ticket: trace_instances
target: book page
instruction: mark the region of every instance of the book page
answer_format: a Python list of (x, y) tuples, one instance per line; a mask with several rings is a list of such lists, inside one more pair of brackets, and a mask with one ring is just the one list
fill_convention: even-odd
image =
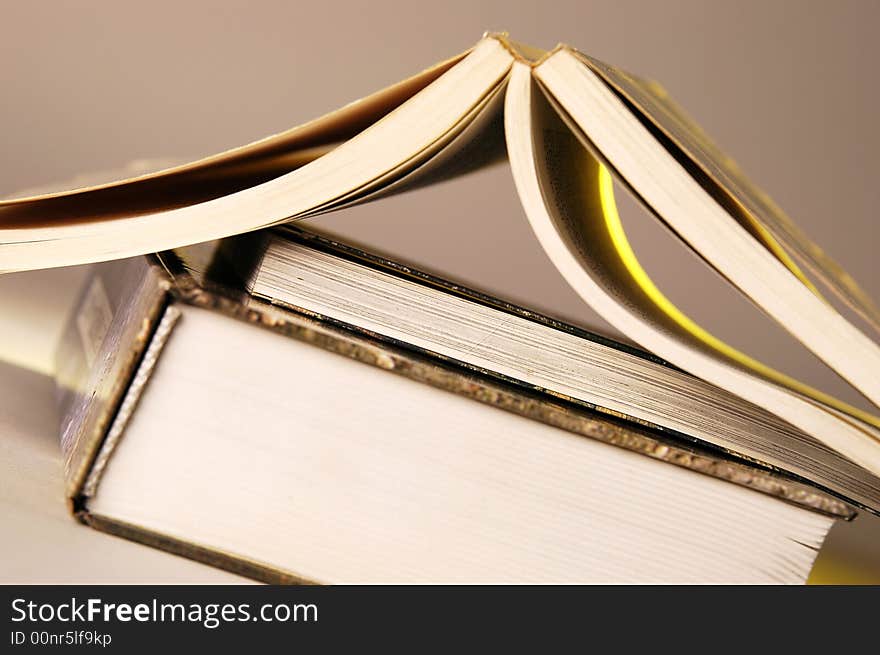
[(373, 190), (376, 184), (422, 161), (422, 155), (461, 130), (474, 118), (473, 111), (505, 83), (512, 56), (503, 44), (489, 36), (445, 72), (394, 109), (336, 147), (289, 172), (255, 186), (238, 189), (223, 185), (219, 196), (210, 198), (210, 190), (218, 186), (211, 176), (201, 177), (195, 193), (209, 196), (193, 199), (193, 188), (174, 183), (172, 175), (162, 178), (169, 188), (170, 207), (155, 207), (151, 195), (134, 191), (137, 182), (75, 194), (0, 205), (0, 270), (15, 271), (116, 259), (212, 240), (306, 217), (316, 210), (329, 211), (336, 202)]
[(583, 62), (624, 98), (635, 111), (669, 142), (679, 159), (687, 162), (699, 175), (701, 183), (720, 201), (736, 220), (754, 236), (805, 284), (818, 294), (819, 292), (788, 254), (789, 252), (849, 307), (880, 332), (880, 309), (848, 273), (816, 244), (810, 240), (770, 197), (747, 178), (735, 161), (720, 150), (705, 133), (668, 94), (659, 84), (643, 80), (581, 53), (577, 53)]
[(292, 171), (320, 157), (373, 124), (422, 90), (459, 62), (468, 53), (463, 53), (366, 97), (304, 124), (258, 141), (192, 162), (161, 167), (143, 172), (133, 166), (108, 180), (78, 179), (60, 189), (35, 189), (36, 194), (20, 193), (13, 197), (0, 200), (0, 223), (5, 228), (50, 226), (62, 221), (66, 224), (80, 220), (110, 219), (185, 206), (219, 197), (260, 184)]
[(562, 47), (534, 69), (534, 75), (576, 124), (578, 138), (604, 162), (619, 180), (623, 180), (662, 223), (716, 271), (876, 406), (880, 408), (880, 346), (805, 283), (798, 269), (793, 269), (740, 222), (728, 206), (706, 188), (690, 166), (676, 158), (675, 153), (604, 80), (587, 66), (577, 53)]
[(459, 124), (417, 155), (363, 187), (309, 212), (301, 217), (310, 217), (438, 183), (506, 160), (502, 120), (502, 114), (505, 84), (501, 83), (493, 89), (463, 117)]
[(659, 291), (637, 260), (627, 240), (614, 203), (611, 175), (553, 108), (533, 82), (528, 67), (517, 65), (511, 78), (505, 110), (509, 157), (520, 196), (533, 229), (550, 257), (571, 286), (609, 322), (649, 350), (688, 371), (773, 412), (875, 473), (880, 473), (880, 419), (780, 373), (722, 342), (686, 316)]

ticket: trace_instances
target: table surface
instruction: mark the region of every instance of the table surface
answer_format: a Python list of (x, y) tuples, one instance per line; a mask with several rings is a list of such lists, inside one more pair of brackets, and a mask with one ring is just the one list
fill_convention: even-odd
[(49, 376), (0, 362), (0, 436), (0, 520), (3, 526), (3, 538), (0, 543), (0, 583), (240, 583), (248, 581), (237, 576), (138, 544), (104, 534), (76, 522), (67, 511), (63, 493), (61, 454), (57, 439), (57, 417), (54, 405), (54, 384)]

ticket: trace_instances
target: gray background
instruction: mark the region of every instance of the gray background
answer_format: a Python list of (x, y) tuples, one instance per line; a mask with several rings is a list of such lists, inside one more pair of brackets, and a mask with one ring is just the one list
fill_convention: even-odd
[[(659, 80), (705, 129), (818, 242), (844, 265), (876, 299), (880, 294), (876, 255), (880, 130), (876, 128), (879, 2), (444, 2), (440, 3), (102, 2), (4, 3), (0, 32), (1, 135), (0, 194), (70, 178), (82, 172), (119, 167), (137, 158), (190, 159), (244, 143), (297, 124), (395, 81), (472, 45), (484, 29), (509, 30), (514, 39), (547, 49), (561, 40), (637, 74)], [(472, 176), (321, 219), (326, 228), (477, 287), (613, 334), (562, 282), (531, 236), (505, 165)], [(724, 338), (787, 371), (859, 403), (858, 397), (747, 303), (728, 290), (630, 201), (621, 199), (623, 217), (637, 253), (671, 298)], [(81, 268), (0, 277), (0, 358), (45, 373), (51, 372), (50, 350), (82, 272)], [(816, 572), (839, 579), (879, 579), (876, 521), (862, 520), (836, 529)]]

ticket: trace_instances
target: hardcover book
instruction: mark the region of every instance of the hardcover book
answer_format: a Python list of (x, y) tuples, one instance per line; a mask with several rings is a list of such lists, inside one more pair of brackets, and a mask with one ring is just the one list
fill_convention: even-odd
[(833, 519), (850, 520), (858, 508), (880, 508), (880, 480), (768, 412), (642, 352), (309, 232), (287, 228), (97, 266), (66, 332), (58, 358), (68, 493), (74, 513), (88, 525), (269, 582), (802, 582)]

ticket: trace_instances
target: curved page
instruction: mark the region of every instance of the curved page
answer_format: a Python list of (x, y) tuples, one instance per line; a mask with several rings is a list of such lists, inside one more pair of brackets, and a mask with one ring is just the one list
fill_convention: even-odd
[(7, 199), (0, 199), (0, 210), (27, 205), (46, 205), (47, 201), (117, 190), (121, 187), (133, 192), (154, 194), (167, 188), (168, 183), (176, 187), (197, 186), (199, 180), (218, 178), (228, 187), (231, 181), (248, 174), (255, 175), (263, 171), (284, 173), (312, 160), (342, 142), (351, 138), (371, 125), (433, 82), (466, 56), (467, 52), (435, 65), (413, 76), (306, 123), (260, 140), (191, 162), (176, 162), (145, 172), (134, 172), (128, 175), (116, 175), (106, 180), (67, 184), (58, 189), (20, 194)]
[(657, 216), (698, 254), (807, 347), (876, 405), (880, 405), (880, 347), (817, 295), (730, 214), (651, 133), (601, 79), (574, 53), (562, 48), (534, 69), (534, 73), (614, 171), (630, 185)]
[(676, 156), (703, 173), (705, 187), (729, 208), (732, 216), (806, 284), (811, 284), (788, 256), (788, 251), (851, 308), (858, 313), (880, 332), (880, 311), (874, 302), (832, 258), (806, 236), (770, 197), (748, 180), (737, 164), (717, 147), (706, 134), (672, 99), (660, 85), (635, 78), (627, 73), (578, 52), (578, 57), (629, 103), (633, 109), (678, 150)]
[[(329, 152), (291, 172), (258, 185), (193, 205), (115, 217), (111, 220), (92, 220), (89, 213), (60, 225), (29, 227), (17, 223), (15, 209), (27, 211), (26, 202), (0, 209), (0, 272), (62, 266), (131, 256), (219, 238), (291, 220), (365, 188), (406, 163), (419, 160), (419, 155), (474, 116), (471, 110), (503, 84), (513, 58), (505, 46), (495, 38), (483, 39), (473, 51), (418, 93), (372, 125)], [(40, 212), (27, 214), (39, 221)]]
[(880, 431), (868, 423), (823, 406), (818, 402), (755, 374), (740, 362), (710, 346), (699, 335), (683, 328), (635, 279), (625, 250), (618, 250), (614, 235), (616, 220), (606, 221), (605, 212), (615, 213), (609, 194), (601, 195), (603, 169), (559, 118), (533, 84), (529, 67), (517, 62), (512, 73), (505, 104), (505, 122), (509, 156), (516, 185), (529, 220), (545, 251), (575, 291), (618, 329), (653, 352), (688, 371), (774, 413), (876, 474), (880, 473)]

